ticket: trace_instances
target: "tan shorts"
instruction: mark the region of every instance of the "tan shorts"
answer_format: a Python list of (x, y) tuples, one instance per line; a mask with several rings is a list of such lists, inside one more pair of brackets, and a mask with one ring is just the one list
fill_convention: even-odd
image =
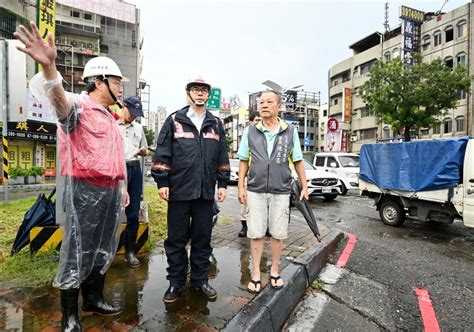
[(253, 239), (264, 238), (268, 226), (269, 231), (273, 238), (282, 240), (287, 238), (287, 234), (289, 219), (289, 215), (290, 211), (289, 206), (290, 194), (282, 194), (256, 193), (247, 191), (247, 199), (248, 211), (247, 224), (248, 228), (247, 237)]

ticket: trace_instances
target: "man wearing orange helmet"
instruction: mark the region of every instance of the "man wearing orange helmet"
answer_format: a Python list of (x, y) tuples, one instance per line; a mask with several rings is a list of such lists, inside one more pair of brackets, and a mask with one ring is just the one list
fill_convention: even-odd
[(230, 175), (230, 168), (224, 131), (221, 120), (204, 109), (210, 93), (211, 85), (200, 76), (189, 81), (185, 88), (189, 105), (171, 114), (166, 120), (159, 134), (151, 173), (157, 183), (160, 197), (168, 202), (168, 235), (165, 241), (165, 247), (168, 263), (168, 278), (170, 285), (163, 298), (165, 304), (173, 303), (178, 299), (185, 284), (188, 270), (188, 259), (185, 246), (191, 239), (191, 274), (190, 281), (193, 287), (212, 301), (217, 297), (217, 292), (208, 284), (209, 259), (212, 252), (211, 239), (214, 196), (217, 182), (217, 200), (222, 203), (226, 196), (226, 188)]
[(83, 299), (83, 311), (106, 315), (115, 315), (123, 310), (119, 307), (104, 301), (103, 293), (105, 274), (113, 260), (117, 249), (121, 223), (119, 219), (121, 207), (128, 205), (128, 196), (124, 182), (126, 175), (123, 145), (118, 126), (108, 107), (118, 101), (122, 94), (122, 74), (116, 63), (112, 59), (104, 57), (95, 57), (87, 62), (84, 69), (83, 78), (86, 84), (86, 91), (79, 95), (65, 92), (62, 83), (62, 78), (55, 65), (56, 49), (52, 35), (48, 33), (47, 42), (43, 40), (35, 24), (31, 21), (32, 34), (22, 25), (14, 34), (25, 46), (17, 49), (27, 54), (42, 66), (42, 71), (30, 79), (30, 88), (35, 96), (45, 105), (55, 111), (58, 119), (58, 128), (57, 132), (60, 169), (57, 180), (58, 184), (64, 181), (64, 191), (57, 195), (62, 201), (56, 219), (63, 229), (63, 233), (58, 272), (52, 285), (60, 289), (62, 318), (61, 325), (62, 331), (82, 331), (77, 303), (80, 289)]

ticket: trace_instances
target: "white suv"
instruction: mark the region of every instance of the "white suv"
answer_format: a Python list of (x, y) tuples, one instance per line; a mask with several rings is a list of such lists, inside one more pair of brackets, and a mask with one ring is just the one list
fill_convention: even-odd
[(331, 173), (336, 174), (342, 182), (342, 195), (345, 195), (349, 189), (358, 189), (359, 177), (360, 170), (359, 165), (359, 157), (357, 154), (341, 152), (323, 152), (314, 154), (313, 165), (316, 169)]

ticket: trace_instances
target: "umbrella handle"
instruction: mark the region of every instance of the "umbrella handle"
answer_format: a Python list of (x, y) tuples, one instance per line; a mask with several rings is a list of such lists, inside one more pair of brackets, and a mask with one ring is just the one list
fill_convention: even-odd
[(56, 187), (54, 187), (52, 191), (47, 198), (49, 200), (51, 200), (54, 195), (55, 195), (56, 191)]

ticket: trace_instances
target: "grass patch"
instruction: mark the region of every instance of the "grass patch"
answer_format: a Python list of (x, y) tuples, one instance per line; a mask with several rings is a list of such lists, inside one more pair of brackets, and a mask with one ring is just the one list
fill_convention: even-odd
[(153, 249), (159, 241), (166, 237), (167, 231), (167, 206), (166, 202), (159, 198), (158, 190), (156, 186), (144, 186), (144, 198), (148, 205), (149, 234), (148, 248)]
[(315, 290), (319, 290), (318, 291), (322, 289), (324, 285), (324, 281), (323, 283), (320, 279), (318, 279), (312, 282), (314, 283), (311, 284), (311, 288)]
[[(50, 284), (57, 270), (58, 262), (58, 253), (54, 251), (31, 256), (27, 246), (19, 253), (10, 258), (10, 253), (16, 234), (26, 212), (36, 201), (38, 195), (9, 202), (8, 204), (0, 203), (0, 291), (11, 288), (24, 287), (35, 287)], [(165, 237), (167, 232), (166, 219), (167, 204), (160, 199), (156, 186), (145, 186), (144, 191), (145, 199), (148, 203), (149, 235), (148, 248), (151, 249), (155, 247), (157, 243)]]

